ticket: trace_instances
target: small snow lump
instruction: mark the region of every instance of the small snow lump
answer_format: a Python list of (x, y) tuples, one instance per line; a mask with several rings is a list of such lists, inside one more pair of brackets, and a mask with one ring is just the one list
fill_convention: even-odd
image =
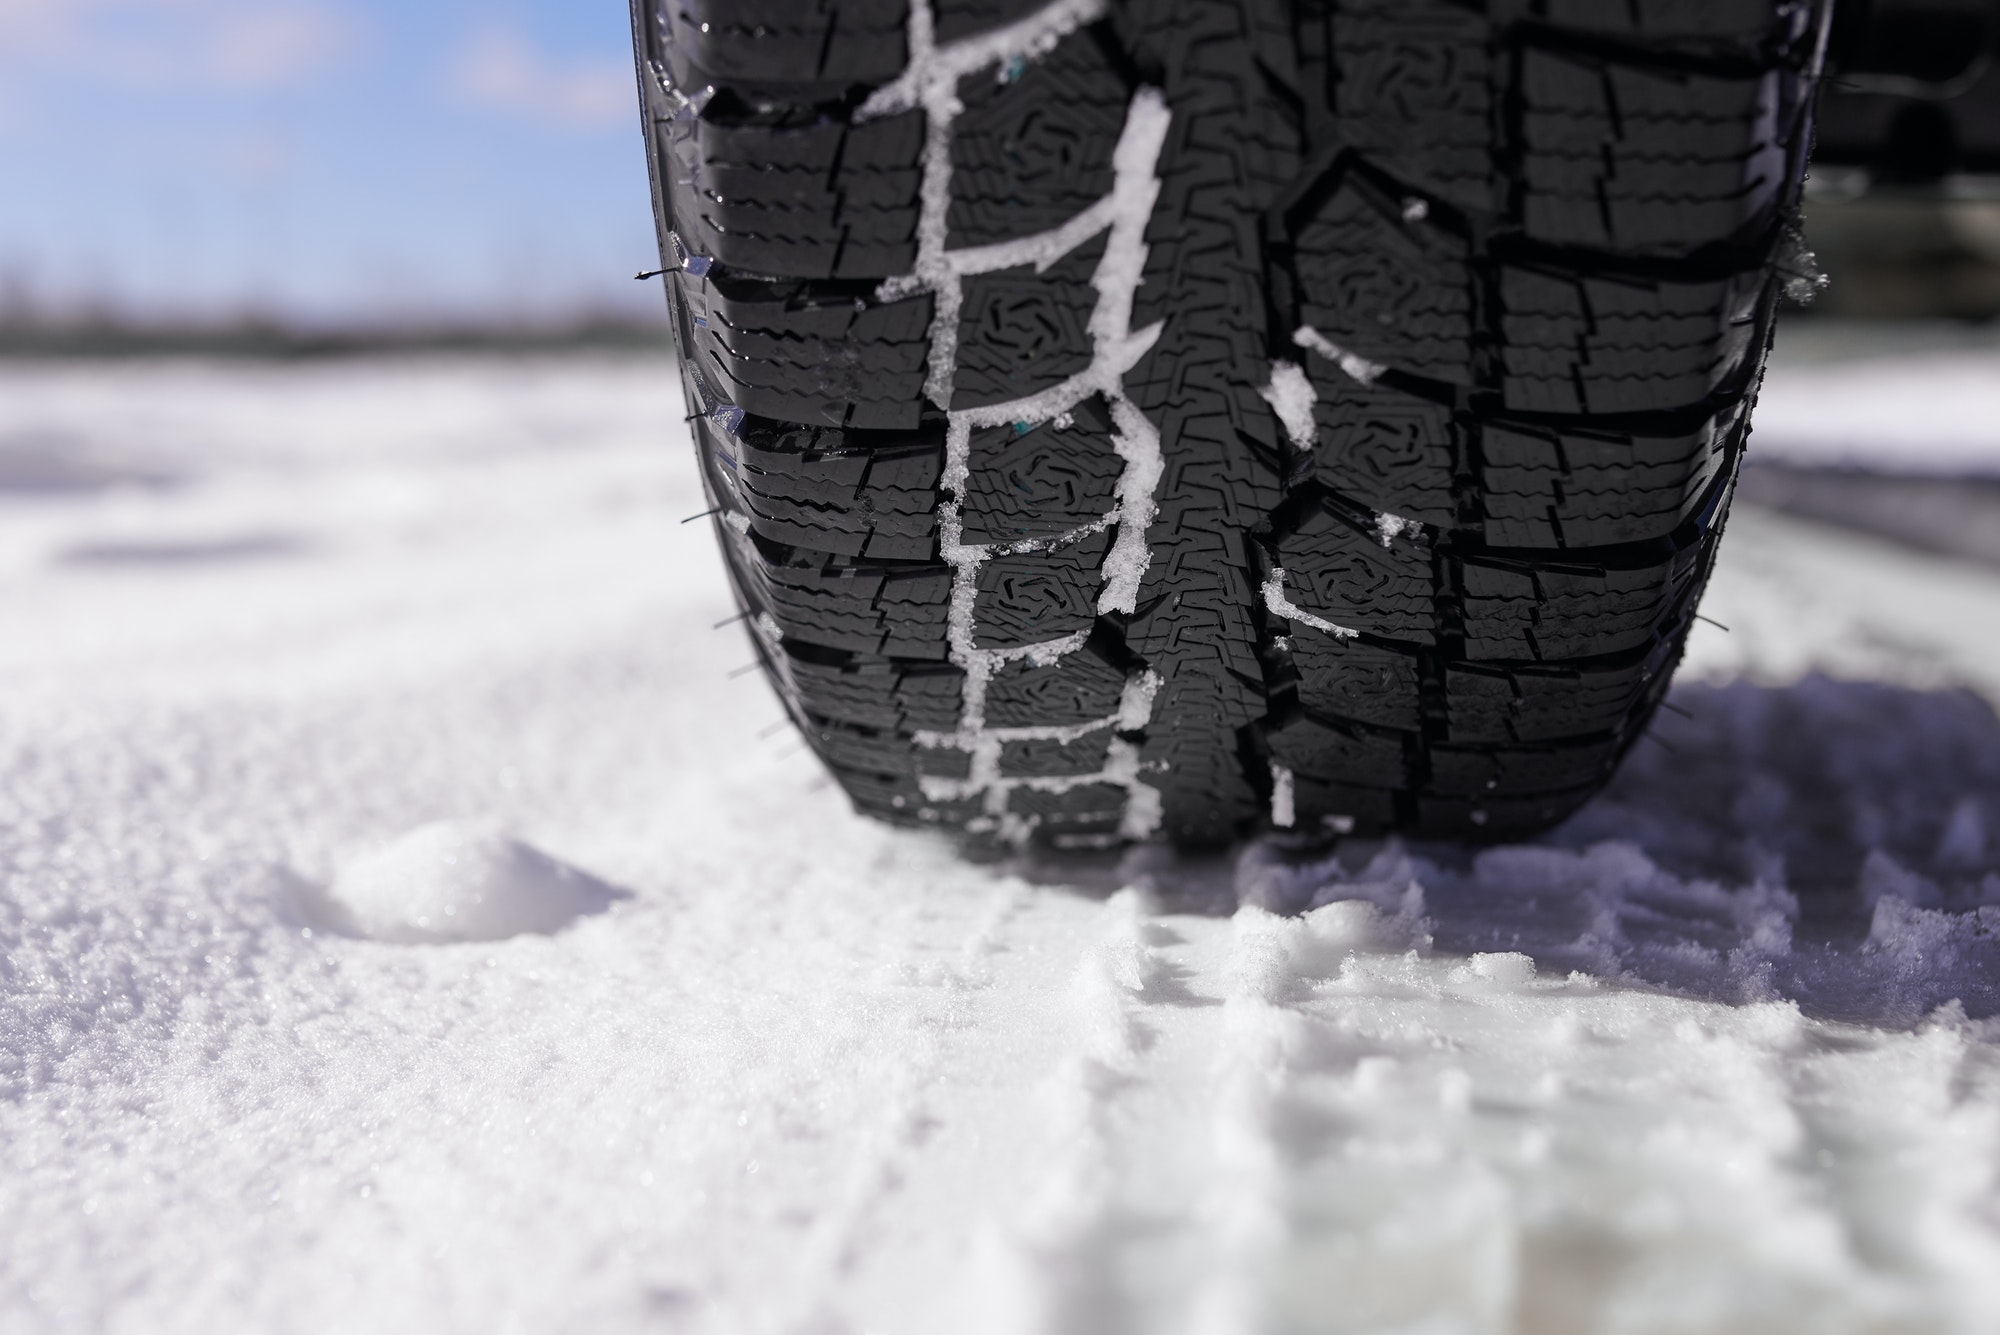
[(481, 819), (427, 823), (348, 863), (328, 890), (332, 905), (358, 935), (381, 941), (412, 943), (491, 941), (528, 933), (551, 934), (578, 918), (604, 909), (619, 894), (608, 885), (508, 835), (497, 823)]

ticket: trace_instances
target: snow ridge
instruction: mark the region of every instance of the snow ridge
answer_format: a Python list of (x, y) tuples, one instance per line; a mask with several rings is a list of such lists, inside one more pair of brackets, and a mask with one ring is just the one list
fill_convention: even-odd
[[(1083, 775), (1012, 777), (1000, 773), (1003, 744), (1027, 739), (1066, 742), (1106, 729), (1133, 731), (1145, 726), (1160, 679), (1149, 671), (1134, 675), (1114, 716), (1066, 727), (990, 728), (985, 722), (986, 696), (994, 674), (1013, 661), (1047, 666), (1082, 647), (1087, 633), (1003, 648), (981, 648), (975, 623), (979, 568), (991, 557), (1057, 549), (1112, 528), (1116, 532), (1102, 567), (1098, 613), (1133, 612), (1151, 556), (1145, 536), (1157, 509), (1155, 494), (1163, 467), (1157, 430), (1123, 393), (1122, 379), (1157, 339), (1160, 325), (1131, 329), (1132, 304), (1148, 252), (1143, 235), (1158, 193), (1157, 164), (1171, 115), (1159, 91), (1144, 87), (1133, 97), (1114, 156), (1112, 192), (1056, 230), (955, 252), (948, 247), (952, 123), (962, 108), (955, 93), (957, 79), (991, 64), (1043, 54), (1065, 34), (1101, 15), (1103, 0), (1061, 0), (1006, 28), (942, 47), (935, 42), (935, 19), (928, 4), (917, 0), (909, 14), (910, 67), (863, 104), (863, 116), (922, 106), (927, 119), (917, 257), (913, 273), (884, 281), (877, 293), (884, 301), (927, 291), (934, 301), (926, 395), (948, 415), (939, 517), (941, 555), (954, 571), (948, 618), (949, 656), (966, 674), (957, 728), (916, 733), (918, 746), (964, 751), (971, 759), (966, 778), (923, 777), (923, 791), (931, 801), (982, 799), (983, 811), (966, 828), (1021, 843), (1037, 822), (1007, 809), (1015, 788), (1054, 792), (1107, 783), (1128, 793), (1118, 839), (1142, 839), (1158, 828), (1159, 794), (1143, 781), (1137, 748), (1121, 738), (1111, 740), (1103, 770)], [(1094, 354), (1087, 368), (1036, 395), (957, 412), (950, 408), (964, 276), (1031, 263), (1042, 269), (1107, 228), (1105, 251), (1091, 280), (1098, 297), (1088, 324)], [(961, 511), (971, 475), (971, 436), (976, 427), (1065, 423), (1070, 410), (1091, 395), (1106, 401), (1114, 423), (1113, 446), (1124, 463), (1113, 509), (1093, 521), (1055, 536), (1005, 543), (967, 543)]]

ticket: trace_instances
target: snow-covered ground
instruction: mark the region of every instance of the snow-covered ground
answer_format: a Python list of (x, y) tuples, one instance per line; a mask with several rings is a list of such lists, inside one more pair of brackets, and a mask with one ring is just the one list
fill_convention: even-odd
[[(937, 840), (860, 823), (801, 751), (749, 660), (705, 526), (668, 365), (597, 357), (215, 366), (135, 363), (0, 367), (0, 1328), (8, 1331), (1408, 1332), (1994, 1331), (2000, 1319), (2000, 777), (2000, 572), (1742, 508), (1706, 610), (1675, 703), (1605, 797), (1546, 840), (1483, 852), (1351, 844), (1328, 858), (1268, 845), (1205, 863), (1148, 850), (1090, 865), (968, 866)], [(1840, 383), (1869, 408), (1913, 381), (1907, 369), (1848, 366)], [(1904, 395), (1936, 440), (1965, 429), (1953, 410)]]
[(1782, 328), (1755, 421), (1755, 455), (1795, 465), (1876, 468), (1913, 475), (2000, 475), (2000, 329), (1949, 322), (1916, 322), (1900, 326), (1838, 321), (1805, 321)]

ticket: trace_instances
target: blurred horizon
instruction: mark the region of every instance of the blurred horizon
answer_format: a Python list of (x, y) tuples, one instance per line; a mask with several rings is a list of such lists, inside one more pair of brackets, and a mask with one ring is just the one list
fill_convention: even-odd
[(624, 5), (561, 6), (552, 0), (196, 0), (0, 0), (0, 178), (8, 182), (0, 223), (0, 327), (11, 330), (396, 332), (480, 329), (646, 329), (665, 323), (658, 285), (632, 282), (635, 270), (654, 267), (654, 240)]

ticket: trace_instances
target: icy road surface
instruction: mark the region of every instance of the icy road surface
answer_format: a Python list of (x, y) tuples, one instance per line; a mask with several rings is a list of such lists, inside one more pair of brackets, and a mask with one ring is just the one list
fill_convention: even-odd
[(1734, 520), (1708, 610), (1672, 708), (1605, 798), (1540, 843), (1485, 851), (1355, 844), (1319, 861), (1269, 845), (1203, 864), (1146, 852), (1087, 866), (972, 867), (935, 840), (858, 822), (785, 730), (737, 626), (705, 525), (669, 366), (606, 358), (239, 366), (121, 364), (0, 369), (0, 1327), (10, 1332), (1189, 1332), (1991, 1332), (2000, 1326), (2000, 665), (2000, 573), (1745, 509)]

